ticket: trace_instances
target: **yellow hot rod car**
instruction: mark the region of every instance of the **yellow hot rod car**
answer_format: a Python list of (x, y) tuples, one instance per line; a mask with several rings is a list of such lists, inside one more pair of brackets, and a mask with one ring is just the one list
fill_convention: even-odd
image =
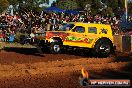
[[(47, 47), (48, 45), (52, 53), (60, 53), (62, 48), (62, 47), (67, 46), (80, 48), (85, 48), (92, 49), (92, 51), (95, 55), (102, 56), (104, 57), (109, 56), (110, 53), (114, 50), (113, 46), (113, 37), (112, 30), (110, 25), (100, 24), (88, 23), (74, 22), (73, 22), (65, 24), (59, 31), (47, 31), (41, 36), (37, 37), (40, 41), (38, 45), (42, 47), (43, 47), (46, 45)], [(43, 37), (40, 39), (38, 38)]]

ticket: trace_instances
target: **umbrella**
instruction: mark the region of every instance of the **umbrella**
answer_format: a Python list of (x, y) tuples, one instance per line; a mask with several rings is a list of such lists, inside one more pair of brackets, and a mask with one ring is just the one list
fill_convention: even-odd
[(78, 14), (80, 13), (74, 10), (66, 10), (65, 13), (70, 14)]
[(48, 8), (47, 8), (43, 11), (52, 12), (63, 12), (65, 11), (57, 7), (50, 7)]

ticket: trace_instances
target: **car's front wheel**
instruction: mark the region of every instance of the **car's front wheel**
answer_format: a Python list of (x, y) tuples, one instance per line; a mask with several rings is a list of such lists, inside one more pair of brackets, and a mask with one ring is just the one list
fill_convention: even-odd
[(61, 47), (62, 47), (60, 43), (58, 42), (53, 42), (52, 44), (51, 42), (50, 49), (51, 53), (52, 53), (56, 54), (61, 53)]

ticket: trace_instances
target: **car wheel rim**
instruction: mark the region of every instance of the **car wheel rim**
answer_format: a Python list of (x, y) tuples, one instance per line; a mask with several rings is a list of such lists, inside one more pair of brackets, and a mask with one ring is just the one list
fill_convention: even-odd
[(101, 50), (98, 52), (105, 54), (111, 53), (110, 52), (110, 47), (111, 46), (105, 44), (101, 45), (99, 49)]
[(60, 46), (58, 45), (54, 45), (53, 49), (54, 49), (55, 52), (59, 52), (60, 50)]

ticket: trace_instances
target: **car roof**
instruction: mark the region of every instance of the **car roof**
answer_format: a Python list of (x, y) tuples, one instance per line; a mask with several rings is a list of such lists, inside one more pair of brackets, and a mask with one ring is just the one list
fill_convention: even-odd
[(98, 25), (102, 26), (100, 25), (105, 26), (109, 26), (111, 25), (105, 24), (93, 23), (89, 23), (77, 22), (69, 22), (69, 24), (82, 25), (91, 25), (100, 26)]

